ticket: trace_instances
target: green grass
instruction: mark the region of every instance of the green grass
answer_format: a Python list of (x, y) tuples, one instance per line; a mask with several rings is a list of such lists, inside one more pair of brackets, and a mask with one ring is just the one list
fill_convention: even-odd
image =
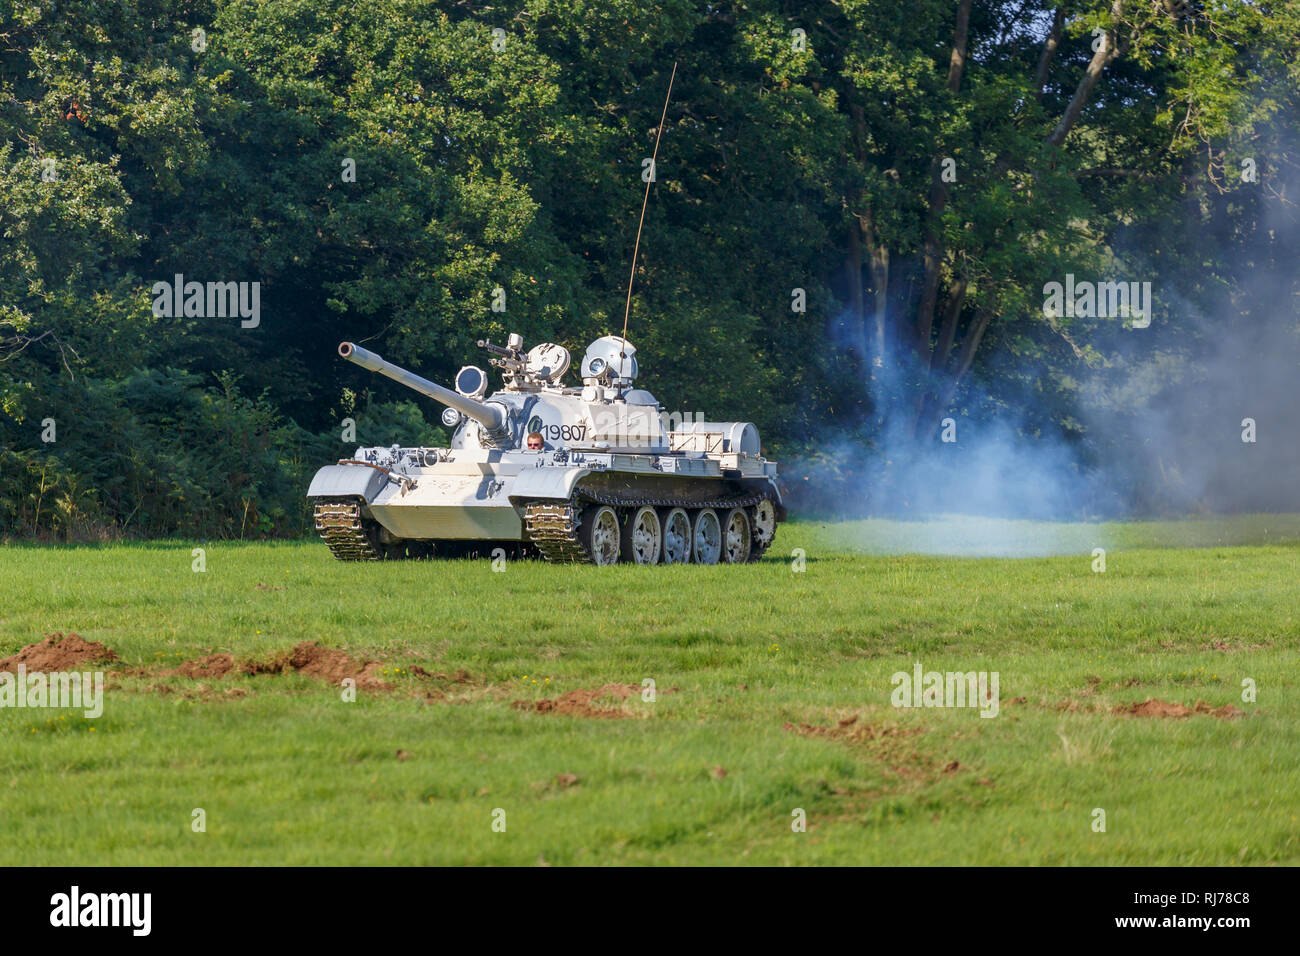
[[(66, 711), (0, 709), (0, 864), (1159, 864), (1300, 863), (1300, 519), (1257, 516), (1160, 524), (1019, 527), (1006, 540), (1021, 551), (1071, 551), (1051, 557), (982, 559), (878, 553), (934, 543), (936, 529), (889, 522), (784, 525), (767, 560), (747, 567), (597, 569), (514, 562), (495, 574), (487, 562), (337, 564), (319, 543), (206, 544), (206, 573), (193, 573), (190, 541), (94, 547), (0, 547), (0, 656), (61, 630), (106, 643), (118, 653), (103, 716), (91, 721)], [(385, 661), (396, 689), (344, 702), (339, 689), (299, 674), (198, 681), (150, 673), (211, 652), (268, 656), (306, 640)], [(998, 671), (1002, 706), (994, 720), (971, 709), (893, 709), (890, 676), (919, 660), (927, 670)], [(519, 710), (513, 703), (649, 678), (657, 682), (657, 700), (608, 701), (626, 720)], [(1244, 718), (1135, 719), (1114, 708), (1147, 699), (1239, 706)], [(960, 551), (1007, 530), (965, 526), (947, 542)], [(830, 727), (857, 715), (838, 735), (797, 733), (798, 726)], [(470, 681), (416, 676), (413, 665), (446, 675), (468, 670)], [(1093, 573), (1092, 547), (1107, 547), (1106, 573)], [(191, 832), (192, 809), (206, 811), (207, 832)], [(807, 833), (791, 832), (794, 809), (807, 812)], [(1094, 807), (1106, 810), (1106, 833), (1092, 832)], [(1242, 702), (1244, 678), (1257, 684), (1257, 702)], [(806, 552), (806, 571), (791, 571), (793, 548)], [(491, 829), (495, 809), (506, 810), (506, 832)]]

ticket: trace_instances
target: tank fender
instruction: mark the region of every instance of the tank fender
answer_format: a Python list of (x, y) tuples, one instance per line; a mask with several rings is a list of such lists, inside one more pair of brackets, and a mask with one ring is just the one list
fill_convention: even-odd
[(390, 480), (382, 471), (362, 465), (336, 465), (321, 467), (313, 478), (306, 497), (342, 497), (359, 496), (369, 505)]
[(571, 497), (578, 481), (590, 473), (590, 469), (575, 466), (563, 468), (555, 467), (541, 467), (522, 470), (516, 477), (508, 494), (512, 502), (517, 505), (527, 499), (551, 499), (566, 501)]

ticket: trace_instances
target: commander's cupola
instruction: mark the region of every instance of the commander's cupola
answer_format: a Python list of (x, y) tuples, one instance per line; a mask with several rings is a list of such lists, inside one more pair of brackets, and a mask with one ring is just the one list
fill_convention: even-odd
[(635, 346), (620, 336), (608, 335), (595, 340), (588, 348), (581, 365), (584, 401), (612, 400), (620, 398), (630, 404), (639, 405), (658, 405), (657, 401), (646, 390), (630, 388), (639, 373)]

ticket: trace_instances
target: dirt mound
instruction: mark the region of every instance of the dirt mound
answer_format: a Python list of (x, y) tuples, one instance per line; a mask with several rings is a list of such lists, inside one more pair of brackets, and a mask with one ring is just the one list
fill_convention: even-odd
[(102, 643), (86, 641), (78, 635), (70, 632), (66, 637), (61, 633), (46, 634), (45, 640), (22, 648), (19, 652), (0, 661), (0, 671), (15, 672), (19, 664), (25, 665), (27, 672), (39, 671), (45, 673), (77, 670), (84, 665), (97, 662), (108, 662), (120, 660), (115, 652)]
[(176, 673), (182, 676), (195, 679), (223, 677), (236, 667), (232, 655), (226, 654), (214, 654), (206, 657), (181, 664)]
[(534, 711), (538, 713), (553, 713), (602, 718), (627, 718), (634, 715), (622, 709), (605, 705), (597, 705), (602, 698), (611, 698), (622, 702), (642, 689), (635, 685), (612, 683), (595, 690), (581, 689), (569, 691), (553, 699), (543, 699), (532, 702), (520, 700), (513, 702), (513, 706), (517, 709)]
[(384, 664), (378, 661), (359, 662), (343, 651), (324, 648), (312, 642), (302, 642), (289, 651), (261, 660), (247, 660), (239, 663), (229, 654), (214, 654), (181, 664), (176, 670), (163, 673), (197, 679), (218, 679), (238, 673), (252, 675), (297, 672), (337, 685), (347, 678), (355, 679), (357, 688), (376, 690), (389, 690), (393, 687), (378, 676)]
[(1229, 719), (1244, 716), (1244, 712), (1230, 704), (1216, 708), (1198, 699), (1192, 708), (1183, 705), (1151, 698), (1142, 702), (1129, 705), (1121, 705), (1116, 708), (1116, 712), (1138, 717), (1169, 718), (1182, 718), (1195, 714), (1208, 714), (1220, 719)]
[(382, 662), (374, 661), (358, 662), (343, 651), (325, 648), (311, 642), (301, 642), (290, 651), (264, 661), (247, 661), (241, 665), (241, 670), (248, 674), (276, 674), (291, 670), (338, 685), (346, 678), (354, 679), (358, 688), (377, 690), (391, 690), (392, 685), (384, 681), (378, 676), (383, 666)]

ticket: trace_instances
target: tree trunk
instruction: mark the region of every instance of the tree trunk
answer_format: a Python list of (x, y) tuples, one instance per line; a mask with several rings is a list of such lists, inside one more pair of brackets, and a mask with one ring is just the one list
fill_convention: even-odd
[[(866, 244), (872, 280), (873, 312), (870, 348), (870, 379), (873, 384), (878, 383), (885, 356), (890, 251), (881, 245), (875, 232), (873, 215), (863, 196), (858, 196), (856, 205), (862, 209), (854, 215), (855, 222), (851, 226), (854, 244)], [(865, 163), (866, 119), (861, 104), (852, 104), (849, 109), (852, 121), (851, 138), (854, 156), (860, 163)], [(856, 258), (857, 307), (865, 322), (866, 305), (861, 282), (861, 246), (853, 251)], [(873, 397), (879, 401), (878, 391)]]
[[(914, 345), (921, 367), (929, 370), (933, 357), (931, 338), (937, 304), (939, 278), (944, 252), (940, 236), (941, 220), (948, 196), (948, 187), (942, 177), (942, 157), (935, 156), (929, 195), (923, 257), (924, 274), (914, 329)], [(954, 95), (959, 92), (967, 50), (969, 19), (972, 0), (961, 0), (957, 14), (947, 85), (949, 92)], [(928, 392), (928, 386), (922, 386), (915, 398), (909, 430), (914, 431), (920, 419)]]
[(949, 408), (958, 385), (970, 369), (982, 338), (991, 320), (992, 314), (980, 309), (964, 338), (960, 355), (957, 364), (944, 387), (937, 408), (944, 411)]
[(1059, 44), (1065, 16), (1063, 6), (1058, 6), (1055, 12), (1052, 26), (1039, 59), (1035, 75), (1034, 90), (1035, 100), (1041, 100), (1047, 81), (1051, 64)]
[[(942, 262), (943, 250), (939, 234), (940, 222), (948, 195), (948, 188), (942, 177), (940, 156), (935, 158), (929, 195), (924, 252), (924, 278), (915, 326), (915, 343), (918, 354), (927, 360), (930, 353), (930, 340), (936, 308), (940, 266)], [(969, 19), (972, 0), (962, 0), (958, 10), (947, 84), (950, 93), (955, 94), (959, 91), (966, 55)]]
[(873, 368), (877, 369), (883, 367), (886, 348), (886, 325), (887, 319), (890, 257), (889, 250), (875, 241), (873, 229), (869, 236), (870, 265), (872, 274), (874, 305), (873, 323), (872, 327), (874, 342)]
[[(1118, 51), (1115, 28), (1113, 27), (1104, 34), (1100, 47), (1096, 50), (1065, 111), (1057, 125), (1046, 141), (1050, 145), (1059, 147), (1077, 121), (1105, 67), (1114, 59)], [(1117, 22), (1122, 12), (1122, 0), (1114, 0), (1112, 7), (1112, 16)]]
[(845, 262), (845, 267), (849, 298), (850, 314), (848, 321), (847, 339), (849, 347), (854, 352), (861, 367), (865, 369), (870, 359), (867, 353), (865, 326), (865, 309), (862, 276), (862, 256), (860, 228), (856, 222), (850, 222), (848, 232), (848, 247)]
[[(947, 367), (963, 307), (967, 286), (966, 278), (958, 278), (950, 289), (937, 344), (931, 356), (930, 371), (931, 386), (926, 392), (916, 428), (918, 437), (936, 424), (936, 417), (946, 409), (946, 401), (943, 397), (946, 392)], [(941, 383), (937, 394), (932, 383)]]
[(967, 287), (967, 279), (958, 277), (949, 291), (948, 303), (943, 324), (941, 325), (938, 343), (931, 357), (930, 368), (932, 372), (940, 372), (945, 368), (954, 342), (958, 323)]

